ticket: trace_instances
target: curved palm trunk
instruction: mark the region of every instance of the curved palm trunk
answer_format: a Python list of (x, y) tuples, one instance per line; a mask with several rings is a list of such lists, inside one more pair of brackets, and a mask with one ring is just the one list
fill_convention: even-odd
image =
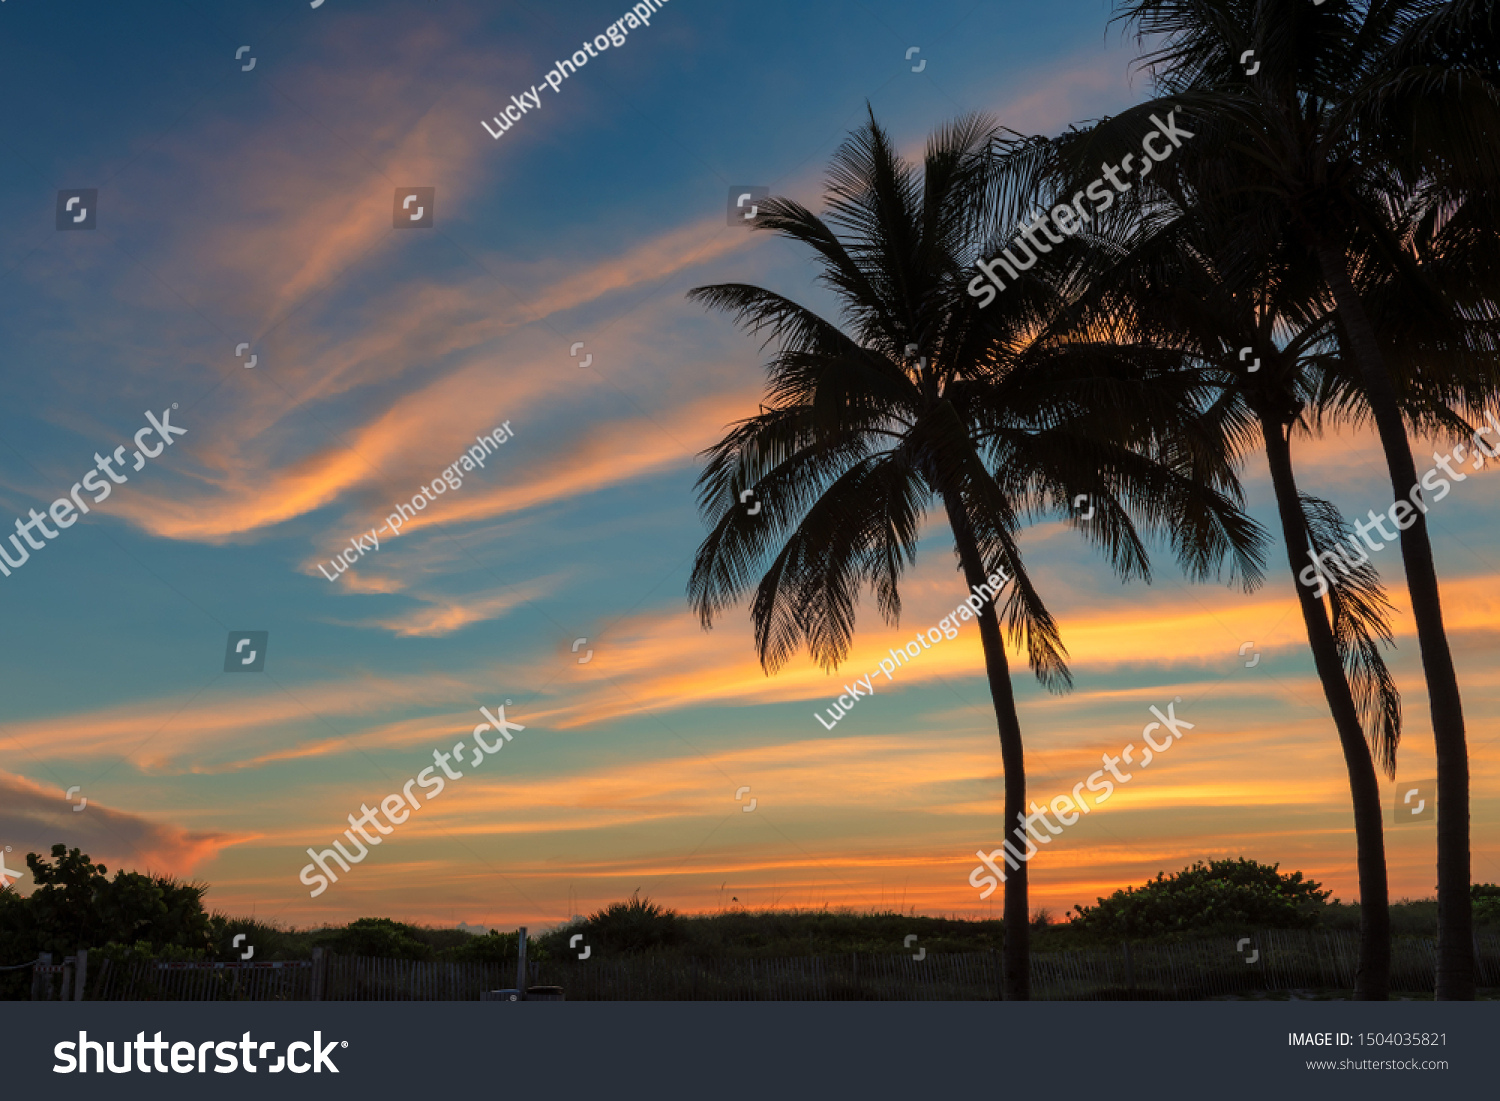
[[(1355, 1000), (1388, 1000), (1391, 953), (1390, 914), (1378, 778), (1325, 607), (1306, 586), (1294, 581), (1318, 675), (1334, 720), (1348, 770), (1354, 814), (1360, 899), (1360, 952), (1354, 992)], [(1260, 421), (1289, 561), (1294, 579), (1310, 544), (1293, 471), (1289, 444), (1281, 429), (1264, 418)]]
[[(1441, 1000), (1473, 1000), (1475, 992), (1469, 830), (1469, 780), (1465, 729), (1459, 685), (1444, 627), (1438, 579), (1425, 517), (1419, 508), (1411, 527), (1401, 534), (1400, 544), (1428, 691), (1436, 752), (1438, 797), (1437, 804), (1438, 950), (1436, 997)], [(1317, 240), (1318, 257), (1361, 372), (1388, 465), (1395, 499), (1406, 499), (1418, 481), (1405, 426), (1378, 339), (1349, 276), (1344, 254), (1324, 240)]]
[[(997, 720), (1004, 774), (1004, 822), (1025, 822), (1026, 794), (1022, 735), (1001, 630), (993, 601), (982, 605), (977, 616), (990, 691)], [(1003, 908), (1002, 985), (1004, 1000), (1030, 1000), (1028, 865), (1024, 862), (1005, 876)], [(971, 592), (987, 580), (977, 541), (955, 493), (947, 492), (941, 494), (955, 539), (963, 571)]]

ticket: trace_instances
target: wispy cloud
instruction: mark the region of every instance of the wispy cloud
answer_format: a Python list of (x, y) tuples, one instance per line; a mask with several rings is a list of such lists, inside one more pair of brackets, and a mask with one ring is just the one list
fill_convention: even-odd
[[(65, 801), (63, 792), (48, 789), (23, 776), (0, 772), (0, 836), (34, 846), (33, 850), (46, 855), (55, 843), (82, 849), (98, 863), (180, 875), (217, 856), (225, 848), (255, 839), (255, 834), (189, 830), (89, 800), (80, 813), (73, 809), (83, 803)], [(17, 870), (23, 867), (23, 855), (11, 854), (6, 863)], [(75, 801), (87, 798), (86, 793), (72, 796)]]

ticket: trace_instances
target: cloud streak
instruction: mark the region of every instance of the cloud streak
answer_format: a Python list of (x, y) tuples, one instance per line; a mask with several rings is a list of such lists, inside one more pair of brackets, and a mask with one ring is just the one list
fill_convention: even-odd
[[(66, 801), (63, 792), (49, 790), (27, 778), (0, 771), (0, 837), (21, 842), (6, 863), (16, 871), (24, 868), (22, 848), (48, 855), (54, 843), (79, 848), (100, 863), (180, 876), (217, 857), (225, 848), (253, 840), (256, 834), (189, 830), (126, 811), (114, 809), (91, 799), (80, 813), (73, 810), (79, 804)], [(88, 798), (86, 791), (73, 799)]]

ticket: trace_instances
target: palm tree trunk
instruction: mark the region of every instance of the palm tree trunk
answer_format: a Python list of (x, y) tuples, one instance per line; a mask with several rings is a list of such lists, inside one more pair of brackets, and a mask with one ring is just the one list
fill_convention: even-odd
[(1289, 443), (1281, 428), (1262, 416), (1260, 421), (1289, 561), (1318, 675), (1334, 720), (1347, 767), (1354, 812), (1360, 903), (1360, 947), (1354, 994), (1356, 1000), (1388, 1000), (1391, 957), (1391, 936), (1388, 889), (1378, 778), (1324, 603), (1295, 579), (1310, 545), (1292, 465)]
[[(1437, 797), (1438, 957), (1435, 995), (1441, 1000), (1473, 1000), (1476, 991), (1470, 877), (1469, 776), (1464, 718), (1456, 672), (1444, 628), (1440, 591), (1425, 515), (1418, 509), (1411, 527), (1401, 534), (1400, 544), (1427, 685), (1436, 751)], [(1373, 328), (1349, 276), (1344, 254), (1325, 240), (1316, 241), (1323, 274), (1334, 297), (1351, 352), (1361, 372), (1388, 465), (1395, 499), (1406, 499), (1419, 482), (1394, 387)]]
[[(1023, 742), (1003, 640), (994, 602), (986, 602), (976, 614), (991, 696), (996, 715), (1004, 774), (1004, 821), (1009, 824), (1002, 833), (1002, 840), (1018, 822), (1024, 822), (1027, 809)], [(1024, 861), (1005, 875), (1003, 909), (1002, 985), (1004, 1000), (1030, 1000), (1028, 864)], [(964, 574), (971, 592), (988, 581), (976, 538), (955, 491), (942, 494)]]

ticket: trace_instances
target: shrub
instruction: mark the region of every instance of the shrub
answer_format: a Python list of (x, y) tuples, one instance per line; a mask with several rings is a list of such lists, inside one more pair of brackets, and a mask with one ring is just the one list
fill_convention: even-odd
[(1161, 873), (1142, 887), (1123, 889), (1092, 907), (1076, 906), (1072, 923), (1090, 931), (1113, 936), (1138, 937), (1177, 932), (1210, 932), (1259, 928), (1308, 928), (1317, 924), (1318, 916), (1331, 892), (1319, 890), (1319, 883), (1304, 880), (1301, 873), (1280, 874), (1279, 867), (1242, 859), (1197, 863), (1169, 876)]
[(1473, 919), (1475, 924), (1500, 924), (1500, 884), (1471, 884), (1471, 895), (1473, 902)]
[(27, 856), (27, 865), (38, 887), (27, 899), (7, 890), (0, 902), (0, 941), (9, 956), (34, 958), (40, 951), (68, 955), (80, 948), (100, 948), (111, 943), (124, 945), (147, 944), (154, 950), (176, 949), (201, 953), (213, 948), (213, 925), (201, 902), (207, 885), (181, 882), (169, 876), (117, 871), (113, 879), (108, 878), (107, 869), (76, 849), (57, 844), (50, 851), (55, 864), (33, 852)]
[(518, 934), (491, 930), (486, 936), (467, 936), (466, 943), (445, 952), (445, 958), (460, 962), (506, 963), (517, 961)]
[(383, 918), (362, 918), (340, 929), (325, 930), (317, 935), (316, 944), (341, 955), (410, 960), (426, 960), (432, 957), (432, 949), (420, 939), (422, 931), (413, 926)]
[(596, 912), (581, 923), (574, 923), (548, 934), (542, 944), (553, 953), (568, 959), (563, 947), (571, 935), (582, 932), (586, 943), (612, 955), (637, 953), (681, 944), (687, 937), (677, 913), (634, 895), (627, 903), (616, 903)]

